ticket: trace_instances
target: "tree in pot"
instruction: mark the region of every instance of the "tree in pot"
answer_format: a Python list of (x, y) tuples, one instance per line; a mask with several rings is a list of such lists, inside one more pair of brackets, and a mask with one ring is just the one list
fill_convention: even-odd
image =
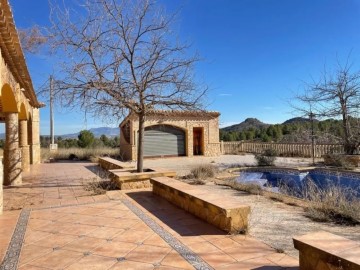
[(169, 109), (192, 110), (201, 109), (202, 98), (208, 89), (197, 84), (193, 74), (194, 64), (199, 61), (199, 57), (188, 53), (189, 46), (181, 43), (177, 40), (171, 28), (175, 16), (166, 16), (163, 10), (159, 9), (152, 0), (88, 0), (83, 2), (76, 8), (77, 14), (72, 10), (52, 4), (52, 26), (50, 30), (50, 42), (55, 51), (61, 55), (62, 63), (60, 70), (63, 76), (56, 79), (56, 86), (57, 96), (61, 97), (62, 105), (80, 107), (97, 116), (111, 117), (118, 121), (131, 111), (139, 117), (139, 128), (137, 162), (137, 168), (138, 172), (143, 172), (143, 156), (144, 124), (148, 113), (155, 109)]

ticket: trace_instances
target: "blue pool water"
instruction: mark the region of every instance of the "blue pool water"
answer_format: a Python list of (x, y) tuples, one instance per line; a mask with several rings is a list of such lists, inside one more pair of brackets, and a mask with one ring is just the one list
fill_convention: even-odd
[(259, 168), (254, 168), (240, 171), (240, 174), (236, 181), (256, 184), (275, 192), (279, 192), (286, 186), (287, 190), (291, 189), (291, 190), (295, 196), (300, 195), (304, 187), (309, 181), (313, 181), (315, 185), (322, 189), (325, 189), (331, 186), (336, 186), (345, 189), (351, 189), (353, 194), (360, 199), (360, 173), (344, 172), (339, 172), (323, 169), (316, 169), (304, 171), (281, 169), (270, 169), (262, 170)]

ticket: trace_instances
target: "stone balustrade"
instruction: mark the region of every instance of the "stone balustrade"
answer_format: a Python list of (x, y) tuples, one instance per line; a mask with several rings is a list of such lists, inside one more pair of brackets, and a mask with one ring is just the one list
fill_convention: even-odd
[[(273, 143), (255, 142), (238, 141), (234, 142), (221, 142), (222, 154), (235, 154), (240, 152), (249, 153), (262, 153), (266, 149), (274, 149), (279, 155), (299, 157), (312, 157), (312, 145), (308, 143)], [(321, 157), (326, 154), (331, 153), (344, 153), (344, 149), (343, 145), (339, 144), (316, 144), (314, 147), (315, 153), (315, 157)]]

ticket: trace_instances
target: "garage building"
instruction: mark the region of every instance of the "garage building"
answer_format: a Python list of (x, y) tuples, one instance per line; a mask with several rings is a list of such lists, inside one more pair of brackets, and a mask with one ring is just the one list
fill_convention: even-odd
[[(145, 124), (144, 145), (144, 158), (156, 157), (193, 156), (199, 155), (204, 156), (216, 156), (220, 155), (219, 129), (219, 112), (197, 111), (179, 111), (158, 110), (147, 113)], [(121, 155), (124, 160), (136, 160), (137, 153), (138, 135), (139, 125), (137, 115), (131, 112), (123, 121), (120, 125), (120, 151)]]

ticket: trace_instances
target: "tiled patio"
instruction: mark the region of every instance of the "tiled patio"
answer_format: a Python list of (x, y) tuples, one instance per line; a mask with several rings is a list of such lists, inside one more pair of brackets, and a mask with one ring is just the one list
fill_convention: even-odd
[[(92, 163), (53, 163), (40, 165), (24, 178), (27, 183), (26, 188), (18, 188), (5, 191), (8, 206), (12, 199), (12, 194), (25, 208), (21, 211), (5, 211), (3, 216), (0, 216), (0, 255), (3, 260), (0, 269), (205, 269), (297, 269), (298, 260), (276, 251), (268, 246), (253, 238), (241, 235), (229, 235), (177, 208), (166, 201), (152, 194), (150, 190), (132, 192), (110, 191), (106, 195), (90, 196), (80, 184), (94, 176)], [(49, 176), (50, 182), (46, 181)]]

